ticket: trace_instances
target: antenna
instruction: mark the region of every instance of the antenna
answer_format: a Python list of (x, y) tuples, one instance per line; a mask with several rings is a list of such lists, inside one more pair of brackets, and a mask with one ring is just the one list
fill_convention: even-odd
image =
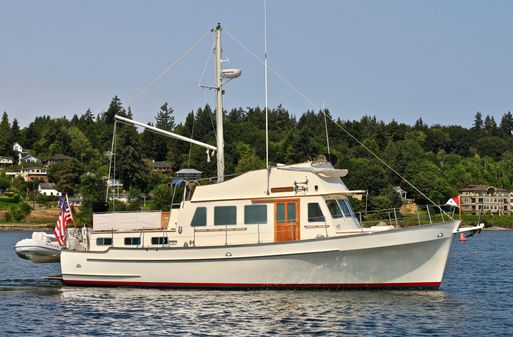
[(266, 0), (264, 0), (264, 65), (265, 71), (264, 75), (265, 89), (265, 120), (266, 142), (266, 168), (269, 169), (269, 145), (268, 124), (268, 76), (267, 53), (267, 23), (266, 8), (267, 8), (266, 4)]
[(327, 147), (328, 155), (328, 161), (332, 162), (331, 161), (330, 146), (329, 142), (329, 138), (327, 122), (326, 111), (324, 104), (323, 105), (323, 111), (325, 127), (325, 131)]
[(265, 85), (264, 84), (265, 97), (265, 123), (266, 145), (266, 158), (267, 180), (267, 188), (266, 192), (268, 196), (269, 194), (270, 187), (269, 184), (270, 177), (269, 156), (269, 141), (268, 118), (268, 76), (267, 53), (267, 17), (266, 13), (267, 9), (266, 0), (264, 0), (264, 70), (265, 68), (264, 75), (264, 79)]

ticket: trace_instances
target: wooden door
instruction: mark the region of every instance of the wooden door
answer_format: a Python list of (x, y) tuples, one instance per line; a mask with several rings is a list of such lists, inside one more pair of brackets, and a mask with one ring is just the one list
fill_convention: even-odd
[(282, 200), (274, 202), (275, 216), (275, 242), (279, 242), (295, 240), (300, 240), (299, 199), (291, 199), (289, 200)]

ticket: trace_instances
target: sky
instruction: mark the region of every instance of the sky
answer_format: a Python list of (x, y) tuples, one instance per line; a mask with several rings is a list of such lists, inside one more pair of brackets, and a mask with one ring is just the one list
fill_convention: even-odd
[[(430, 124), (471, 126), (476, 112), (494, 116), (498, 123), (502, 115), (513, 109), (513, 1), (375, 0), (335, 1), (267, 0), (267, 40), (269, 72), (269, 107), (281, 104), (295, 115), (325, 107), (336, 117), (346, 120), (359, 119), (366, 114), (387, 122), (392, 120), (412, 124), (419, 118)], [(11, 122), (15, 117), (23, 128), (41, 114), (57, 117), (80, 115), (90, 108), (96, 115), (106, 110), (112, 98), (117, 94), (125, 106), (130, 105), (135, 119), (142, 122), (152, 122), (161, 105), (166, 101), (174, 108), (177, 122), (183, 121), (187, 113), (207, 104), (215, 105), (214, 92), (198, 88), (198, 84), (212, 85), (214, 78), (211, 29), (219, 22), (223, 25), (223, 57), (228, 59), (223, 68), (240, 68), (243, 76), (226, 84), (224, 99), (225, 108), (264, 106), (264, 66), (254, 55), (262, 59), (264, 54), (264, 0), (173, 1), (95, 0), (0, 0), (0, 111), (7, 111)], [(202, 41), (142, 95), (137, 94), (176, 60), (206, 34)]]

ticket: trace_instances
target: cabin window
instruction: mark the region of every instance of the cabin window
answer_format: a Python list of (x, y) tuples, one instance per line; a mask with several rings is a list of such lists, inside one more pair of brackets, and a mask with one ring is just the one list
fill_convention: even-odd
[(152, 237), (151, 240), (151, 244), (154, 245), (167, 245), (168, 243), (168, 237)]
[(136, 246), (140, 245), (140, 237), (128, 237), (124, 238), (124, 244), (127, 245), (136, 245)]
[(343, 217), (343, 214), (338, 203), (337, 204), (337, 200), (331, 199), (332, 200), (327, 200), (326, 203), (331, 214), (333, 218), (339, 218)]
[(290, 222), (295, 222), (296, 220), (296, 203), (287, 203), (287, 221)]
[(96, 239), (96, 245), (99, 246), (111, 246), (112, 244), (112, 238), (110, 237), (101, 237)]
[(346, 200), (340, 199), (338, 201), (339, 205), (343, 212), (344, 216), (349, 217), (351, 212), (349, 210), (345, 201)]
[(191, 223), (191, 226), (206, 226), (206, 207), (197, 207)]
[(308, 221), (311, 222), (323, 222), (326, 220), (325, 219), (321, 210), (319, 203), (308, 203)]
[(341, 200), (338, 200), (341, 207), (346, 217), (356, 217), (356, 215), (353, 210), (348, 200), (344, 199), (339, 199)]
[(244, 208), (244, 223), (247, 224), (267, 224), (267, 205), (246, 205)]
[(217, 206), (219, 207), (214, 207), (214, 225), (235, 225), (236, 223), (236, 206)]
[(277, 203), (276, 206), (276, 220), (278, 223), (282, 223), (285, 222), (285, 204), (283, 203)]

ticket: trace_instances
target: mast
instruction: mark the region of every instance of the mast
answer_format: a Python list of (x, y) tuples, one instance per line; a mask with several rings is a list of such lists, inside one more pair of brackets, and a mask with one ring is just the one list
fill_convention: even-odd
[(215, 82), (216, 96), (216, 111), (217, 145), (217, 169), (218, 177), (217, 182), (222, 182), (224, 179), (224, 147), (223, 124), (223, 104), (222, 71), (221, 63), (222, 63), (221, 34), (222, 29), (219, 22), (215, 28), (214, 28), (216, 45), (215, 46), (215, 76), (216, 84)]
[(267, 177), (266, 182), (266, 194), (269, 195), (270, 193), (270, 178), (269, 155), (269, 141), (268, 118), (268, 75), (267, 52), (267, 13), (266, 15), (267, 9), (266, 0), (264, 0), (264, 75), (265, 107), (265, 128), (266, 162)]

